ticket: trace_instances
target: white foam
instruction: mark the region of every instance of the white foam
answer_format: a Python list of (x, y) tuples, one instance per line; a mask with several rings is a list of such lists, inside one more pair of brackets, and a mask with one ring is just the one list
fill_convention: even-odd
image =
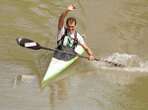
[(105, 63), (106, 62), (95, 62), (94, 64), (97, 68), (109, 70), (123, 71), (132, 72), (148, 72), (148, 61), (144, 61), (139, 57), (137, 55), (133, 55), (125, 53), (115, 53), (102, 59), (103, 60), (107, 60), (107, 61), (119, 64), (125, 65), (125, 67), (114, 67), (113, 65)]

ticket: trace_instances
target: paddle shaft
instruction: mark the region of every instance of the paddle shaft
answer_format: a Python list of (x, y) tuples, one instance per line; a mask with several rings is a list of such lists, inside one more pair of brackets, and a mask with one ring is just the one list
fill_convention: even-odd
[[(71, 55), (75, 55), (75, 54), (60, 50), (51, 48), (43, 47), (41, 45), (40, 49), (49, 50), (50, 51), (57, 52), (55, 51), (59, 52)], [(82, 58), (89, 59), (89, 57), (80, 55), (78, 54), (76, 54), (78, 57)], [(96, 61), (98, 61), (100, 60), (95, 58)]]
[[(50, 48), (40, 46), (40, 50), (41, 49), (52, 51), (55, 52), (55, 51), (67, 54), (71, 55), (75, 55), (75, 54), (67, 52), (61, 50)], [(96, 61), (100, 61), (108, 63), (115, 66), (121, 66), (119, 67), (123, 66), (123, 65), (113, 62), (106, 60), (102, 60), (97, 58), (93, 59)], [(89, 59), (89, 57), (80, 55), (78, 54), (76, 54), (78, 57), (86, 59)]]

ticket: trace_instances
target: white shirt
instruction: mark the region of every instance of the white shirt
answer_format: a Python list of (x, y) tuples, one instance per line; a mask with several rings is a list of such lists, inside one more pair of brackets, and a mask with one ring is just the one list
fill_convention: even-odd
[[(58, 31), (57, 40), (59, 41), (65, 33), (65, 27), (64, 26)], [(77, 38), (78, 42), (82, 45), (85, 44), (83, 37), (77, 32)], [(71, 33), (70, 36), (71, 37), (74, 39), (75, 38), (74, 34), (76, 33)]]

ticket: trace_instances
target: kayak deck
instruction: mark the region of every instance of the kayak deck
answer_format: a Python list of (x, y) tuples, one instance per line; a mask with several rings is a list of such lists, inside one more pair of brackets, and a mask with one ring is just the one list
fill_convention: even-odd
[[(75, 57), (67, 61), (56, 59), (58, 58), (52, 57), (52, 58), (47, 70), (44, 77), (43, 78), (42, 83), (41, 81), (41, 86), (44, 87), (48, 84), (49, 80), (50, 80), (57, 76), (58, 75), (70, 65), (77, 59), (78, 59), (78, 56), (75, 56)], [(82, 53), (83, 55), (84, 49), (79, 45), (78, 45), (75, 50), (75, 52), (76, 52), (81, 55)]]

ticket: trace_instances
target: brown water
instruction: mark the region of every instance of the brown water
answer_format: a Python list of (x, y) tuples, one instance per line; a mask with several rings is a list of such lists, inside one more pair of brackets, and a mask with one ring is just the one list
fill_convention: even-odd
[[(147, 57), (148, 50), (147, 46), (148, 24), (148, 0), (99, 0), (65, 0), (61, 1), (57, 0), (52, 1), (48, 0), (0, 0), (0, 69), (1, 73), (0, 82), (0, 109), (5, 110), (48, 110), (124, 110), (147, 110), (148, 106), (148, 85), (147, 87), (148, 79), (148, 55)], [(43, 50), (37, 51), (30, 50), (20, 47), (16, 43), (16, 38), (20, 36), (32, 39), (47, 47), (55, 47), (56, 44), (57, 21), (60, 14), (64, 10), (67, 5), (72, 3), (76, 4), (77, 9), (73, 12), (69, 14), (78, 18), (78, 29), (80, 33), (85, 33), (86, 37), (85, 36), (86, 41), (98, 58), (103, 58), (120, 63), (126, 64), (126, 68), (120, 68), (112, 67), (102, 62), (92, 62), (82, 59), (79, 60), (66, 70), (56, 79), (50, 83), (48, 87), (43, 90), (40, 87), (40, 82), (48, 66), (52, 53)]]

